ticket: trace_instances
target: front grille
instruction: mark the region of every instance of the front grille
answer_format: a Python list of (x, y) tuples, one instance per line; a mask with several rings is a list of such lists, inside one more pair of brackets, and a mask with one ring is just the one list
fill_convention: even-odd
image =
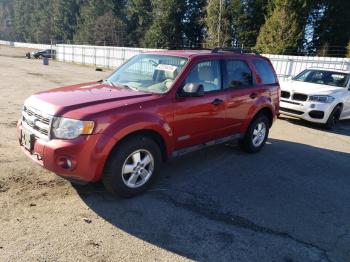
[(286, 98), (286, 99), (290, 98), (290, 92), (285, 91), (281, 91), (281, 96), (282, 98)]
[(304, 114), (304, 112), (300, 111), (287, 108), (281, 107), (280, 106), (280, 111), (293, 114), (300, 115)]
[(34, 135), (41, 138), (48, 139), (49, 137), (50, 125), (51, 121), (51, 117), (49, 117), (43, 116), (41, 112), (27, 106), (24, 106), (22, 113), (22, 122), (25, 126), (33, 131)]
[(292, 100), (301, 101), (307, 101), (308, 97), (308, 96), (304, 94), (294, 93), (292, 99)]
[(29, 109), (29, 108), (25, 106), (23, 110), (25, 112), (29, 115), (27, 116), (33, 116), (35, 117), (42, 122), (48, 125), (50, 124), (50, 120), (49, 118), (45, 118), (42, 116), (34, 112), (33, 109)]

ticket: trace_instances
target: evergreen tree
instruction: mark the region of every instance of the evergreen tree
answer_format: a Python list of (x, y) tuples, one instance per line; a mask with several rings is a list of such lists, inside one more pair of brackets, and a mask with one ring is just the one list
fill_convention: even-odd
[(49, 43), (50, 39), (66, 41), (74, 39), (76, 43), (104, 44), (109, 45), (125, 45), (166, 48), (199, 47), (204, 42), (207, 47), (221, 46), (242, 45), (247, 48), (255, 44), (259, 51), (283, 54), (290, 53), (303, 53), (323, 55), (328, 56), (333, 55), (344, 56), (347, 51), (347, 47), (350, 37), (350, 17), (348, 13), (350, 6), (350, 0), (0, 0), (0, 39), (33, 42)]
[(346, 51), (346, 46), (350, 38), (350, 18), (349, 14), (350, 6), (350, 0), (320, 0), (315, 7), (316, 13), (318, 17), (314, 23), (313, 48), (318, 51), (318, 54), (322, 53), (327, 56), (341, 56), (345, 55)]
[(51, 0), (52, 4), (51, 4), (52, 24), (52, 32), (54, 40), (63, 41), (72, 40), (76, 29), (77, 23), (77, 18), (79, 11), (79, 7), (81, 3), (81, 0)]
[(153, 11), (152, 14), (154, 18), (152, 24), (146, 33), (142, 42), (143, 45), (147, 47), (166, 48), (179, 48), (183, 46), (183, 20), (185, 12), (186, 0), (152, 0), (152, 7)]
[(34, 5), (32, 0), (14, 0), (14, 24), (16, 35), (17, 42), (18, 41), (32, 42), (33, 40), (31, 33), (32, 23), (31, 9), (32, 10), (34, 10)]
[(129, 46), (139, 46), (141, 41), (144, 37), (145, 34), (149, 28), (152, 22), (152, 9), (151, 0), (129, 0), (127, 4), (127, 8), (126, 12), (127, 18), (127, 30), (128, 34), (127, 38)]
[[(73, 40), (77, 43), (89, 43), (91, 44), (100, 43), (101, 40), (100, 35), (95, 35), (94, 32), (95, 28), (100, 26), (96, 24), (97, 21), (101, 23), (101, 22), (105, 21), (102, 17), (112, 11), (114, 15), (118, 16), (123, 14), (124, 6), (124, 2), (119, 0), (86, 0), (82, 5), (80, 9), (80, 13), (77, 22), (77, 26), (76, 33)], [(119, 23), (122, 21), (118, 19), (117, 26), (117, 34), (124, 35), (125, 28), (123, 23)], [(111, 45), (116, 44), (108, 41), (107, 45)], [(120, 27), (121, 24), (123, 25)]]
[(236, 44), (240, 46), (242, 45), (247, 48), (255, 46), (258, 35), (261, 27), (265, 22), (265, 17), (267, 14), (267, 8), (268, 0), (232, 0), (232, 6), (231, 4), (232, 14), (232, 22)]
[(4, 0), (0, 1), (0, 39), (8, 40), (12, 41), (15, 40), (16, 35), (15, 37), (14, 18), (14, 10), (13, 1), (11, 0)]
[(50, 43), (50, 39), (52, 38), (52, 17), (51, 12), (52, 8), (50, 0), (33, 0), (33, 6), (36, 11), (31, 13), (31, 17), (30, 22), (31, 20), (31, 26), (29, 31), (31, 40), (36, 43)]
[(112, 11), (110, 11), (105, 14), (97, 18), (93, 31), (94, 43), (97, 45), (111, 45), (122, 46), (124, 42), (124, 30), (121, 30), (124, 26), (122, 21), (115, 16), (114, 16)]
[(183, 24), (184, 46), (192, 48), (201, 47), (204, 39), (204, 16), (206, 0), (193, 0), (191, 1), (186, 1), (186, 10), (184, 15)]
[(206, 36), (206, 46), (210, 47), (223, 46), (230, 46), (232, 43), (232, 32), (231, 21), (232, 19), (229, 8), (230, 4), (228, 0), (208, 0), (208, 4), (207, 4), (205, 21), (207, 33)]
[(258, 36), (257, 43), (255, 48), (260, 51), (265, 53), (282, 54), (293, 53), (297, 52), (300, 43), (303, 39), (303, 34), (305, 29), (300, 22), (299, 18), (298, 7), (299, 1), (287, 0), (273, 0), (274, 7), (272, 9), (271, 14), (267, 19), (265, 23), (262, 27)]

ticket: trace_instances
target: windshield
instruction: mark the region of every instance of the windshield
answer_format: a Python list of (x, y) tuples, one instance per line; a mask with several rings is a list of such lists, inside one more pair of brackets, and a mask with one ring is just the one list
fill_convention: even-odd
[(112, 85), (120, 85), (133, 90), (156, 93), (165, 93), (170, 89), (175, 79), (188, 61), (186, 58), (155, 54), (141, 54), (132, 58), (109, 76), (106, 81)]
[(321, 70), (306, 70), (301, 73), (295, 77), (294, 76), (293, 80), (318, 84), (328, 85), (340, 87), (346, 87), (349, 80), (349, 74), (338, 72), (327, 71)]

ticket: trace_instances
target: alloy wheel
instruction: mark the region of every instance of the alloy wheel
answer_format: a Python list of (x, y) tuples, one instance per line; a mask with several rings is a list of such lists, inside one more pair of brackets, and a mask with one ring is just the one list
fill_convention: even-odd
[(258, 147), (264, 142), (266, 134), (266, 124), (263, 122), (259, 122), (254, 129), (252, 136), (252, 144), (255, 146), (253, 147)]
[(122, 170), (122, 177), (123, 181), (127, 187), (132, 188), (137, 188), (143, 185), (149, 180), (153, 173), (154, 167), (154, 159), (151, 153), (148, 150), (143, 149), (132, 152), (126, 159), (123, 165)]

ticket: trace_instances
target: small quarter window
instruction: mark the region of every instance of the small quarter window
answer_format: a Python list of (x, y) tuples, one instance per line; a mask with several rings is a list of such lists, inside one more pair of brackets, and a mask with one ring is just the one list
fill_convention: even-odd
[(271, 66), (266, 60), (261, 59), (257, 59), (253, 61), (253, 63), (261, 79), (263, 84), (266, 85), (278, 83), (276, 78), (273, 70)]

